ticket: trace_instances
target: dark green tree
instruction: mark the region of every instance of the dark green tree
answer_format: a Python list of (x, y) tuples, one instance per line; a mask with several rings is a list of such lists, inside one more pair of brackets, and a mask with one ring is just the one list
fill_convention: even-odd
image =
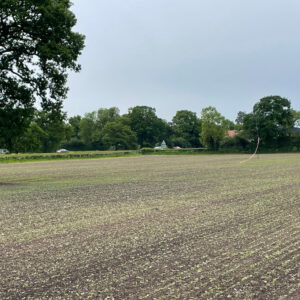
[(209, 107), (202, 109), (201, 114), (202, 127), (201, 134), (201, 143), (211, 149), (216, 150), (220, 147), (220, 143), (224, 138), (227, 127), (226, 120), (216, 109), (217, 108), (213, 107), (209, 106)]
[(53, 111), (49, 112), (41, 111), (36, 112), (34, 120), (37, 124), (43, 131), (46, 135), (42, 141), (42, 152), (51, 152), (55, 151), (60, 147), (62, 143), (71, 138), (72, 133), (72, 129), (70, 125), (65, 122), (66, 118), (66, 114), (61, 114), (60, 109), (56, 113)]
[(300, 128), (300, 111), (292, 110), (293, 119), (294, 125), (294, 127), (299, 128)]
[(283, 146), (288, 143), (290, 133), (292, 128), (294, 124), (294, 120), (291, 108), (290, 100), (277, 96), (270, 96), (268, 97), (262, 98), (259, 102), (254, 105), (252, 113), (246, 115), (243, 120), (244, 120), (243, 128), (248, 134), (251, 140), (256, 143), (258, 137), (260, 137), (262, 146), (270, 148), (277, 148)]
[(136, 135), (131, 129), (128, 125), (123, 124), (121, 117), (119, 120), (106, 123), (106, 124), (103, 129), (101, 134), (102, 138), (102, 141), (106, 149), (113, 148), (116, 150), (121, 150), (136, 149), (138, 145), (137, 144), (137, 140)]
[(97, 112), (96, 126), (99, 131), (101, 131), (108, 122), (110, 122), (114, 121), (119, 118), (120, 114), (120, 112), (118, 108), (116, 107), (112, 107), (107, 109), (105, 108), (100, 108)]
[(79, 136), (82, 141), (88, 149), (103, 149), (102, 135), (102, 131), (107, 123), (112, 122), (120, 118), (119, 109), (115, 107), (107, 108), (101, 108), (97, 111), (94, 111), (90, 113), (86, 113), (84, 117), (80, 120), (79, 125)]
[(226, 129), (229, 130), (233, 130), (235, 129), (235, 125), (234, 122), (231, 121), (231, 120), (224, 118), (224, 119), (223, 123)]
[(34, 121), (32, 121), (27, 129), (23, 134), (17, 141), (14, 145), (15, 150), (19, 152), (23, 152), (24, 153), (29, 152), (33, 153), (34, 152), (42, 152), (44, 147), (43, 148), (44, 143), (48, 138), (48, 134)]
[(38, 101), (45, 112), (61, 110), (67, 91), (67, 70), (79, 71), (80, 67), (76, 61), (84, 46), (84, 36), (78, 33), (73, 32), (72, 29), (76, 23), (76, 18), (70, 10), (71, 2), (67, 0), (1, 0), (0, 5), (0, 135), (5, 147), (12, 149), (13, 144), (29, 125), (34, 113), (34, 103)]
[(155, 108), (150, 107), (146, 106), (134, 106), (136, 107), (130, 108), (127, 115), (130, 121), (131, 130), (135, 132), (138, 140), (138, 144), (142, 147), (153, 147), (157, 143), (161, 143), (165, 139), (166, 139), (165, 135), (167, 134), (167, 122), (157, 117)]
[(243, 122), (245, 121), (243, 121), (246, 114), (246, 112), (240, 111), (238, 113), (235, 121), (236, 123), (234, 127), (236, 127), (233, 129), (240, 130), (243, 128)]
[(97, 119), (96, 112), (94, 111), (90, 113), (86, 113), (82, 119), (80, 120), (79, 127), (79, 136), (80, 138), (85, 144), (90, 146), (96, 139), (96, 138), (101, 133), (97, 132), (96, 123)]
[(77, 116), (70, 117), (68, 121), (69, 126), (70, 124), (71, 132), (71, 137), (70, 139), (65, 141), (62, 145), (62, 148), (65, 148), (69, 150), (86, 150), (87, 148), (83, 141), (80, 138), (80, 134), (79, 136), (80, 130), (80, 122), (82, 119), (83, 118), (79, 115), (75, 115)]
[(82, 119), (80, 115), (75, 116), (71, 117), (70, 117), (68, 121), (71, 126), (72, 130), (72, 138), (78, 139), (79, 140), (80, 123), (81, 119)]
[(56, 150), (60, 147), (62, 143), (71, 138), (72, 133), (72, 129), (70, 125), (65, 122), (66, 116), (61, 114), (59, 111), (56, 115), (53, 111), (51, 112), (39, 111), (35, 111), (34, 118), (24, 133), (16, 139), (13, 145), (13, 151), (18, 152), (52, 152)]
[(200, 147), (199, 135), (201, 131), (201, 121), (197, 117), (196, 113), (186, 110), (180, 110), (182, 111), (177, 111), (175, 116), (173, 117), (172, 122), (173, 131), (174, 133), (172, 139), (178, 146), (185, 147)]
[(239, 111), (237, 115), (236, 120), (235, 119), (236, 124), (241, 125), (243, 124), (243, 119), (246, 114), (246, 113), (247, 112)]

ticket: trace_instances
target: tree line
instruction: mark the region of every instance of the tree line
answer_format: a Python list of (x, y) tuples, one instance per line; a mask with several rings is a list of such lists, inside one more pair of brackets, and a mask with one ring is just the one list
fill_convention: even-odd
[[(271, 150), (280, 149), (300, 149), (298, 128), (300, 121), (300, 112), (292, 109), (290, 101), (279, 96), (269, 96), (262, 99), (254, 105), (252, 113), (238, 112), (235, 122), (228, 120), (214, 107), (210, 106), (202, 109), (199, 118), (195, 112), (187, 110), (178, 110), (170, 123), (157, 116), (155, 108), (147, 106), (137, 106), (128, 109), (128, 113), (121, 115), (118, 107), (104, 108), (88, 113), (83, 116), (79, 115), (67, 118), (66, 114), (49, 112), (39, 110), (35, 111), (33, 118), (28, 127), (22, 135), (15, 139), (9, 151), (20, 152), (52, 152), (63, 146), (69, 150), (113, 150), (133, 149), (158, 146), (164, 139), (168, 147), (178, 146), (184, 148), (192, 148), (205, 147), (212, 150), (227, 149), (239, 151), (251, 150), (256, 144), (258, 136), (261, 140), (261, 147)], [(2, 146), (9, 147), (2, 140)]]
[[(165, 140), (168, 146), (193, 147), (206, 147), (214, 150), (223, 149), (250, 150), (260, 136), (262, 147), (266, 149), (299, 149), (299, 137), (295, 127), (299, 127), (299, 112), (292, 109), (289, 101), (279, 96), (271, 96), (263, 98), (254, 105), (252, 113), (239, 112), (235, 122), (228, 120), (211, 106), (202, 109), (200, 116), (188, 110), (178, 110), (170, 123), (157, 116), (155, 108), (146, 106), (137, 106), (130, 108), (126, 114), (121, 115), (118, 108), (101, 108), (97, 111), (69, 118), (62, 112), (63, 102), (67, 94), (67, 76), (69, 71), (79, 72), (81, 67), (76, 61), (84, 48), (85, 37), (81, 34), (73, 31), (77, 19), (70, 9), (72, 4), (70, 0), (59, 1), (53, 0), (38, 1), (34, 0), (0, 0), (0, 148), (6, 148), (14, 152), (51, 152), (62, 146), (72, 150), (134, 149), (140, 147), (153, 147)], [(228, 130), (234, 130), (233, 136), (228, 136)], [(35, 109), (36, 102), (41, 106), (40, 110)]]

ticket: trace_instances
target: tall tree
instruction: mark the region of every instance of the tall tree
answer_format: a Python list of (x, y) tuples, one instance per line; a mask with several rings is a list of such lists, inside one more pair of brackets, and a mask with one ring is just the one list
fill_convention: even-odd
[(71, 126), (65, 123), (66, 118), (66, 114), (61, 114), (59, 110), (56, 114), (54, 111), (49, 112), (41, 111), (37, 111), (35, 115), (35, 121), (40, 128), (46, 133), (42, 142), (42, 152), (52, 152), (58, 149), (62, 142), (71, 138), (72, 130)]
[(236, 123), (234, 127), (236, 128), (234, 129), (241, 130), (243, 127), (244, 117), (246, 116), (246, 112), (240, 111), (238, 113), (235, 121)]
[(98, 129), (99, 130), (101, 131), (108, 122), (110, 122), (114, 121), (120, 116), (120, 112), (118, 108), (116, 107), (112, 107), (110, 108), (100, 108), (97, 112), (97, 116), (96, 125)]
[(129, 108), (128, 115), (130, 122), (131, 129), (137, 134), (138, 144), (142, 147), (153, 147), (157, 143), (162, 142), (163, 138), (165, 140), (166, 128), (167, 123), (161, 119), (156, 116), (156, 112), (155, 108), (150, 107), (146, 106), (136, 106), (132, 108)]
[(230, 120), (225, 118), (224, 117), (223, 124), (226, 128), (228, 130), (233, 130), (235, 129), (235, 125), (234, 122), (233, 122)]
[(0, 135), (6, 147), (12, 149), (14, 141), (26, 130), (34, 114), (34, 102), (39, 101), (43, 110), (47, 112), (61, 110), (67, 91), (67, 70), (79, 71), (80, 67), (76, 61), (84, 46), (84, 36), (78, 33), (73, 32), (72, 29), (76, 23), (76, 18), (70, 10), (71, 2), (67, 0), (1, 0), (0, 5), (0, 129)]
[(82, 119), (80, 120), (79, 127), (79, 136), (82, 141), (87, 145), (91, 145), (94, 140), (95, 142), (96, 137), (94, 137), (99, 135), (98, 131), (97, 133), (96, 123), (97, 119), (95, 110), (94, 111), (90, 113), (86, 113)]
[(71, 126), (72, 130), (72, 138), (74, 138), (79, 139), (80, 123), (81, 119), (82, 119), (80, 115), (75, 116), (71, 117), (70, 117), (68, 121)]
[(204, 145), (211, 149), (216, 150), (219, 148), (220, 144), (224, 137), (226, 129), (226, 119), (217, 111), (215, 107), (210, 106), (202, 109), (201, 114), (202, 127), (201, 134), (201, 140)]
[(41, 152), (44, 150), (43, 147), (44, 141), (46, 141), (49, 137), (47, 133), (34, 121), (32, 121), (27, 129), (24, 133), (17, 141), (14, 145), (14, 149), (15, 151), (24, 153), (27, 152)]
[(262, 140), (262, 145), (269, 148), (279, 147), (286, 143), (289, 135), (294, 124), (294, 120), (291, 108), (290, 100), (277, 96), (269, 96), (262, 99), (254, 105), (252, 113), (248, 114), (244, 117), (244, 123), (243, 127), (255, 143), (259, 136)]
[(60, 112), (56, 114), (52, 111), (51, 113), (43, 111), (37, 111), (36, 109), (33, 120), (29, 126), (23, 134), (15, 140), (13, 147), (13, 151), (18, 152), (51, 152), (57, 150), (58, 147), (60, 147), (61, 143), (71, 138), (72, 130), (71, 126), (65, 123), (66, 116), (61, 114)]
[(174, 133), (173, 139), (181, 142), (177, 142), (178, 146), (191, 147), (200, 147), (199, 135), (201, 131), (201, 121), (197, 117), (196, 113), (186, 110), (180, 110), (182, 111), (177, 111), (175, 116), (173, 117), (172, 122)]
[(136, 149), (137, 147), (137, 141), (136, 134), (131, 130), (129, 126), (123, 123), (121, 118), (118, 119), (118, 120), (106, 123), (101, 133), (104, 146), (107, 148), (113, 147), (116, 150), (121, 150)]
[(101, 108), (97, 111), (94, 111), (90, 113), (86, 113), (84, 117), (80, 120), (79, 125), (79, 136), (82, 141), (86, 144), (87, 148), (96, 149), (102, 149), (103, 145), (102, 138), (102, 131), (107, 123), (112, 122), (120, 118), (119, 113), (119, 109), (116, 107), (109, 108)]
[(247, 112), (239, 111), (237, 115), (236, 120), (235, 119), (236, 124), (241, 125), (243, 124), (243, 119), (246, 114), (246, 113)]

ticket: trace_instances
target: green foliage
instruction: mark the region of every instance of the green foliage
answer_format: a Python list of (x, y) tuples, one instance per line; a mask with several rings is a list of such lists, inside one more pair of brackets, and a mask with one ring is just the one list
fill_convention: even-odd
[(58, 111), (56, 113), (52, 112), (38, 111), (35, 117), (35, 121), (39, 126), (46, 134), (42, 140), (42, 152), (51, 152), (57, 150), (63, 141), (70, 139), (72, 133), (72, 129), (69, 125), (65, 123), (66, 116)]
[(110, 122), (112, 122), (118, 119), (120, 115), (120, 112), (118, 108), (116, 107), (112, 107), (108, 109), (102, 108), (100, 108), (97, 112), (96, 126), (99, 131), (103, 130), (106, 124)]
[(170, 145), (171, 147), (178, 146), (182, 148), (187, 148), (191, 147), (191, 145), (189, 141), (185, 138), (181, 136), (177, 136), (176, 133), (173, 133), (172, 137), (171, 135)]
[(28, 128), (24, 134), (19, 138), (17, 143), (13, 146), (19, 151), (17, 152), (32, 152), (30, 153), (37, 152), (42, 152), (43, 150), (43, 141), (47, 140), (48, 136), (48, 134), (37, 124), (38, 123), (34, 121), (32, 122), (31, 122)]
[(70, 117), (69, 120), (69, 124), (71, 125), (72, 131), (72, 138), (74, 138), (79, 139), (79, 135), (80, 127), (81, 116), (77, 115), (78, 116)]
[(196, 113), (186, 110), (180, 110), (182, 111), (177, 111), (175, 116), (173, 117), (172, 122), (173, 133), (172, 140), (172, 144), (182, 147), (200, 147), (199, 135), (201, 131), (201, 121), (197, 118)]
[(239, 111), (237, 115), (236, 120), (235, 119), (236, 124), (234, 125), (234, 129), (238, 130), (242, 130), (243, 126), (244, 118), (246, 116), (246, 112), (240, 111)]
[(105, 148), (102, 139), (102, 131), (107, 123), (112, 122), (119, 118), (119, 108), (114, 107), (107, 109), (101, 107), (98, 111), (94, 111), (90, 113), (86, 113), (84, 117), (80, 120), (79, 125), (79, 131), (78, 133), (79, 137), (86, 146), (91, 149), (101, 149)]
[(146, 106), (136, 106), (129, 109), (128, 116), (130, 123), (131, 130), (135, 132), (137, 136), (138, 144), (142, 147), (153, 147), (157, 143), (161, 143), (165, 137), (167, 130), (167, 122), (164, 121), (156, 116), (156, 112), (155, 108), (153, 108)]
[(137, 147), (137, 141), (136, 134), (131, 130), (129, 126), (123, 124), (121, 120), (118, 121), (108, 122), (104, 127), (101, 134), (103, 143), (107, 149), (109, 148), (113, 148), (116, 150), (121, 150), (136, 149)]
[[(1, 147), (8, 148), (11, 152), (15, 149), (18, 142), (18, 138), (25, 132), (29, 125), (33, 115), (34, 109), (30, 107), (25, 104), (24, 107), (16, 107), (14, 104), (10, 105), (4, 102), (4, 100), (0, 98), (0, 127)], [(0, 84), (0, 96), (2, 92), (1, 89), (1, 81)]]
[(297, 128), (300, 128), (300, 111), (292, 110), (291, 110), (293, 117), (294, 126)]
[[(246, 114), (239, 112), (236, 124), (226, 119), (213, 107), (204, 108), (201, 115), (202, 119), (198, 119), (195, 113), (187, 110), (178, 111), (170, 124), (157, 117), (154, 108), (143, 106), (138, 106), (129, 109), (129, 113), (120, 116), (118, 107), (101, 108), (97, 111), (86, 113), (84, 117), (78, 116), (71, 117), (66, 123), (66, 115), (59, 109), (48, 111), (36, 111), (32, 121), (29, 126), (21, 136), (16, 135), (11, 141), (11, 152), (52, 152), (62, 147), (73, 151), (92, 150), (125, 149), (136, 149), (140, 144), (150, 147), (159, 146), (164, 139), (169, 147), (179, 146), (183, 148), (199, 148), (200, 142), (211, 152), (219, 151), (223, 152), (252, 151), (256, 147), (257, 135), (258, 130), (264, 133), (264, 143), (260, 151), (270, 151), (274, 149), (282, 151), (297, 151), (299, 147), (299, 132), (290, 126), (298, 124), (299, 112), (293, 110), (286, 106), (279, 110), (274, 103), (268, 106), (265, 102), (262, 109), (258, 109), (258, 104), (255, 105), (255, 113)], [(227, 136), (226, 131), (235, 128), (237, 135), (233, 138)], [(5, 148), (5, 138), (0, 136), (0, 148)], [(269, 141), (270, 134), (279, 134)], [(273, 100), (277, 101), (279, 96), (275, 96)], [(16, 121), (12, 115), (12, 122)], [(290, 104), (285, 101), (280, 103)]]
[(248, 134), (250, 139), (255, 143), (259, 135), (262, 141), (262, 146), (268, 148), (279, 148), (288, 143), (289, 141), (289, 136), (291, 132), (294, 122), (292, 111), (290, 105), (290, 101), (285, 98), (278, 96), (271, 96), (262, 98), (259, 102), (255, 104), (253, 108), (253, 112), (244, 116), (244, 121), (243, 128)]
[(65, 123), (65, 115), (60, 113), (60, 111), (53, 113), (55, 112), (36, 111), (34, 115), (34, 119), (26, 130), (21, 136), (16, 138), (12, 148), (13, 152), (51, 152), (57, 150), (57, 149), (63, 141), (69, 140), (71, 138), (72, 130), (71, 126)]
[(240, 111), (239, 111), (237, 115), (236, 121), (235, 119), (236, 124), (241, 125), (243, 124), (243, 120), (246, 114), (246, 112)]
[(216, 109), (216, 108), (209, 106), (209, 107), (202, 109), (201, 114), (202, 125), (201, 136), (201, 142), (205, 145), (210, 149), (215, 150), (219, 149), (221, 141), (224, 138), (225, 132), (227, 128), (226, 124), (225, 119)]
[(103, 158), (110, 157), (118, 157), (127, 156), (138, 155), (138, 152), (133, 150), (125, 150), (123, 151), (80, 151), (64, 153), (30, 153), (6, 154), (0, 155), (0, 163), (11, 163), (20, 162), (37, 161), (56, 160), (83, 159)]
[(220, 145), (221, 149), (235, 150), (240, 151), (247, 151), (249, 147), (249, 141), (242, 135), (236, 135), (233, 137), (228, 136), (224, 138)]
[(75, 137), (76, 138), (71, 138), (71, 139), (62, 143), (62, 148), (64, 148), (73, 151), (82, 151), (87, 150), (88, 147), (87, 146), (84, 142), (79, 139)]
[(97, 132), (96, 121), (97, 121), (96, 116), (96, 111), (90, 113), (86, 113), (84, 117), (80, 120), (79, 125), (79, 132), (78, 134), (80, 138), (85, 144), (89, 145), (95, 140), (97, 135), (99, 135), (99, 132)]
[(42, 109), (47, 112), (61, 110), (63, 100), (66, 96), (67, 89), (66, 85), (67, 77), (67, 70), (80, 71), (80, 66), (75, 63), (84, 46), (84, 36), (71, 31), (77, 21), (74, 15), (70, 10), (71, 1), (67, 0), (60, 1), (52, 0), (27, 0), (23, 1), (13, 0), (2, 0), (0, 6), (0, 109), (0, 134), (6, 147), (12, 149), (15, 142), (26, 130), (29, 125), (34, 113), (34, 102), (40, 101)]
[(224, 118), (223, 123), (224, 127), (228, 130), (233, 130), (235, 129), (235, 125), (234, 122), (233, 122), (230, 120)]

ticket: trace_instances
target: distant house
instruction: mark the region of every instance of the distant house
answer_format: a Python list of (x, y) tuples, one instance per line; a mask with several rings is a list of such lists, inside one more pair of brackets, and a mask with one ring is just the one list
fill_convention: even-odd
[(227, 132), (228, 136), (233, 137), (237, 134), (237, 130), (228, 130)]

